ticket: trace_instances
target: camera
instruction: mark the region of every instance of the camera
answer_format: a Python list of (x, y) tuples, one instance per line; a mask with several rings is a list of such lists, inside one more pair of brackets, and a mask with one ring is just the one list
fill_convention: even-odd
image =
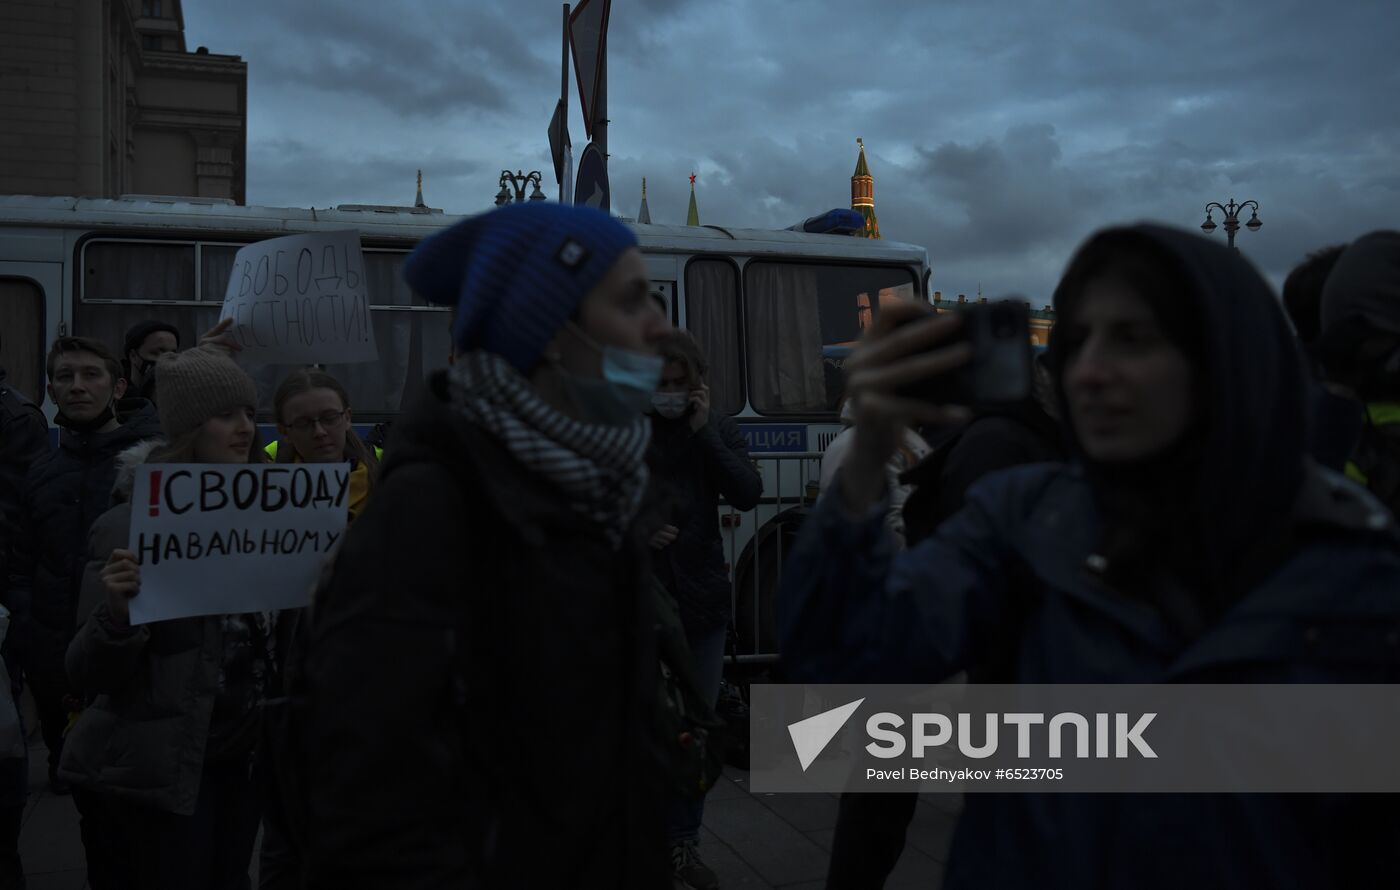
[[(954, 371), (911, 384), (897, 392), (900, 396), (941, 404), (958, 404), (976, 408), (1012, 404), (1029, 399), (1032, 391), (1032, 354), (1030, 344), (1029, 305), (1021, 301), (1007, 299), (993, 302), (973, 304), (960, 311), (962, 323), (954, 341), (963, 340), (971, 344), (972, 356), (969, 362)], [(922, 320), (917, 318), (904, 323), (916, 323)]]

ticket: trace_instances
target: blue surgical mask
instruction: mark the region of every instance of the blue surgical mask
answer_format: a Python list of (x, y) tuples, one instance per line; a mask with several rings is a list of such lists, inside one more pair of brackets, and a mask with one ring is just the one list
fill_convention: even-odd
[(577, 405), (592, 421), (612, 425), (624, 425), (633, 421), (651, 406), (653, 394), (659, 384), (665, 362), (661, 357), (637, 353), (611, 346), (601, 346), (571, 321), (566, 326), (582, 341), (602, 355), (602, 378), (585, 378), (565, 371), (564, 377)]
[(690, 395), (685, 392), (655, 392), (652, 397), (652, 407), (659, 416), (669, 419), (677, 419), (683, 416), (689, 407)]

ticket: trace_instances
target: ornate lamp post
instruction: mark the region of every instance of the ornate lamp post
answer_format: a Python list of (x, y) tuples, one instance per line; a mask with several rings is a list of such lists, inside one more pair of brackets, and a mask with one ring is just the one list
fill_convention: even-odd
[(514, 203), (525, 203), (525, 187), (533, 182), (533, 191), (529, 197), (529, 201), (538, 201), (547, 200), (546, 196), (541, 190), (541, 174), (538, 170), (527, 173), (519, 171), (513, 174), (508, 170), (502, 170), (499, 181), (500, 189), (496, 196), (495, 201), (496, 206), (502, 206), (512, 201), (512, 189), (514, 193)]
[(1249, 200), (1237, 205), (1232, 198), (1225, 206), (1215, 202), (1211, 202), (1206, 205), (1206, 220), (1200, 227), (1208, 234), (1212, 233), (1216, 227), (1211, 215), (1213, 208), (1218, 209), (1225, 215), (1224, 226), (1227, 235), (1229, 247), (1234, 248), (1235, 235), (1240, 225), (1238, 219), (1238, 213), (1247, 207), (1252, 207), (1251, 216), (1245, 226), (1252, 231), (1256, 231), (1262, 226), (1262, 222), (1258, 219), (1257, 213), (1259, 206), (1257, 201)]

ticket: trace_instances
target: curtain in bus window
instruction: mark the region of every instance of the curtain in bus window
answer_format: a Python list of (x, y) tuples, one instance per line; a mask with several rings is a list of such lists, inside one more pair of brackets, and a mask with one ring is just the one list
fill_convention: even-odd
[(229, 279), (233, 268), (234, 258), (238, 249), (236, 246), (212, 245), (200, 245), (200, 300), (220, 303), (224, 300)]
[(826, 411), (828, 401), (823, 371), (823, 342), (818, 300), (817, 270), (796, 264), (750, 263), (746, 270), (745, 306), (747, 325), (750, 389), (755, 409), (763, 413), (796, 413)]
[(43, 292), (33, 281), (14, 278), (0, 278), (0, 332), (4, 333), (0, 345), (0, 366), (6, 370), (6, 384), (38, 404), (43, 403), (45, 378), (44, 361), (47, 346), (45, 342)]
[(138, 300), (191, 301), (195, 300), (194, 263), (194, 245), (124, 242), (91, 242), (83, 250), (85, 269), (83, 297), (88, 300)]
[(740, 365), (740, 343), (738, 317), (737, 271), (728, 261), (698, 260), (690, 263), (686, 270), (686, 327), (694, 336), (710, 367), (709, 380), (712, 410), (727, 415), (739, 413), (744, 403)]

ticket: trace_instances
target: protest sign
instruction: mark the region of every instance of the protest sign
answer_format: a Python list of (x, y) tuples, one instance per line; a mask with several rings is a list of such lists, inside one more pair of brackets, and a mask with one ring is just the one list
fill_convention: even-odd
[(236, 252), (220, 318), (233, 318), (232, 334), (243, 348), (242, 356), (257, 363), (348, 363), (376, 361), (377, 354), (358, 231), (337, 232), (288, 236), (261, 241), (245, 246)]
[(320, 464), (145, 464), (137, 470), (129, 544), (140, 565), (140, 592), (130, 600), (131, 624), (199, 615), (231, 614), (305, 606), (325, 557), (346, 529), (350, 465)]

